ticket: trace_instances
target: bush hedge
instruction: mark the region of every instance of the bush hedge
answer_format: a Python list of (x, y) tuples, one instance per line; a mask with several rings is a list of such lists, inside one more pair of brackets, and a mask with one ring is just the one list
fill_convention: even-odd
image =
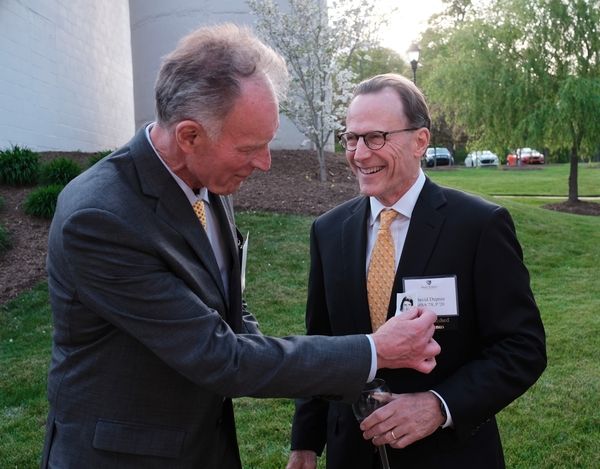
[(12, 185), (23, 185), (32, 184), (37, 182), (40, 167), (39, 158), (39, 154), (26, 147), (22, 147), (15, 145), (8, 149), (0, 151), (0, 182)]
[(112, 153), (115, 150), (104, 150), (96, 153), (89, 157), (87, 162), (88, 166), (88, 168), (92, 166), (102, 159), (106, 156)]
[(27, 197), (24, 204), (24, 209), (25, 213), (42, 218), (51, 219), (56, 208), (57, 200), (59, 194), (64, 187), (63, 185), (57, 184), (52, 184), (54, 185), (43, 186), (33, 190)]
[(45, 185), (65, 185), (70, 181), (81, 173), (81, 167), (73, 160), (61, 157), (47, 163), (41, 166), (39, 181)]

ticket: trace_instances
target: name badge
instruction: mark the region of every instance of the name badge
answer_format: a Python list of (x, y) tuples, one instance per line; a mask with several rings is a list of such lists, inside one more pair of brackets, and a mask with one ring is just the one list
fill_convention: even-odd
[(419, 277), (403, 279), (404, 292), (397, 294), (396, 309), (396, 314), (403, 312), (413, 306), (424, 307), (433, 311), (439, 317), (435, 324), (436, 329), (442, 329), (449, 328), (454, 324), (451, 318), (459, 316), (458, 306), (456, 276)]

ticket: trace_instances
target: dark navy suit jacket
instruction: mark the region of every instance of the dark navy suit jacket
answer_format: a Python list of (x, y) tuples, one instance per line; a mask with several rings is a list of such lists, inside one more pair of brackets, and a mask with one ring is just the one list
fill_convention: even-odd
[[(441, 346), (436, 368), (428, 375), (411, 370), (383, 370), (377, 376), (384, 378), (396, 394), (434, 390), (444, 398), (451, 412), (454, 428), (442, 429), (403, 450), (388, 450), (393, 468), (431, 468), (500, 467), (504, 465), (501, 445), (494, 415), (529, 388), (541, 374), (546, 364), (544, 328), (529, 283), (529, 277), (511, 218), (506, 209), (458, 191), (440, 187), (427, 179), (413, 212), (390, 300), (389, 315), (393, 315), (396, 308), (396, 293), (403, 292), (402, 280), (406, 278), (456, 275), (459, 313), (444, 330), (436, 331), (435, 338)], [(369, 210), (368, 197), (358, 197), (339, 206), (316, 220), (311, 231), (311, 262), (306, 320), (308, 334), (341, 335), (371, 331), (366, 287), (366, 235)], [(320, 453), (327, 443), (327, 469), (370, 468), (377, 458), (372, 445), (363, 439), (350, 406), (318, 399), (298, 400), (293, 426), (292, 449), (312, 449)]]

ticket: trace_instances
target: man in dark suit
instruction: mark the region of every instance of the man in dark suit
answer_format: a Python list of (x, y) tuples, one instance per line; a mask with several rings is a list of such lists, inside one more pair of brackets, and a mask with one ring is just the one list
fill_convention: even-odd
[(358, 85), (347, 113), (346, 132), (341, 135), (341, 143), (364, 196), (350, 200), (315, 220), (311, 234), (311, 262), (306, 320), (308, 334), (337, 335), (372, 332), (370, 276), (382, 225), (379, 220), (388, 209), (396, 212), (388, 229), (393, 239), (393, 282), (385, 297), (386, 312), (390, 318), (396, 310), (397, 300), (417, 285), (424, 289), (443, 282), (452, 286), (432, 301), (452, 306), (438, 320), (435, 337), (442, 349), (436, 369), (426, 375), (407, 370), (382, 370), (377, 375), (388, 383), (395, 399), (363, 421), (360, 427), (347, 404), (316, 399), (298, 400), (292, 431), (292, 449), (288, 469), (313, 468), (326, 443), (327, 469), (378, 468), (379, 461), (374, 445), (387, 444), (391, 468), (488, 468), (504, 466), (503, 453), (494, 415), (528, 389), (538, 379), (546, 364), (544, 332), (511, 218), (507, 210), (477, 197), (436, 185), (423, 174), (419, 163), (429, 143), (430, 116), (423, 95), (412, 82), (396, 74), (376, 76)]
[(175, 468), (236, 469), (241, 468), (230, 397), (245, 395), (263, 397), (324, 395), (351, 402), (378, 368), (410, 367), (425, 373), (432, 371), (440, 347), (433, 339), (435, 313), (423, 310), (404, 316), (375, 334), (317, 338), (295, 337), (280, 339), (262, 336), (242, 300), (240, 262), (241, 237), (235, 226), (230, 195), (254, 169), (267, 170), (270, 165), (269, 145), (279, 125), (277, 94), (287, 75), (284, 61), (247, 31), (229, 24), (201, 29), (187, 36), (163, 62), (156, 85), (157, 121), (143, 127), (131, 141), (71, 182), (60, 195), (50, 232), (47, 267), (54, 326), (52, 357), (48, 380), (49, 411), (42, 467), (61, 468)]

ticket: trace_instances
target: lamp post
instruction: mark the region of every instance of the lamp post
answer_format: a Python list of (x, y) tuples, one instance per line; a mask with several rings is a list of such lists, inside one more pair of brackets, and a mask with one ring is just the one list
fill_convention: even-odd
[(416, 86), (416, 72), (420, 54), (420, 50), (419, 46), (414, 42), (410, 47), (407, 52), (409, 61), (413, 72), (413, 81)]

